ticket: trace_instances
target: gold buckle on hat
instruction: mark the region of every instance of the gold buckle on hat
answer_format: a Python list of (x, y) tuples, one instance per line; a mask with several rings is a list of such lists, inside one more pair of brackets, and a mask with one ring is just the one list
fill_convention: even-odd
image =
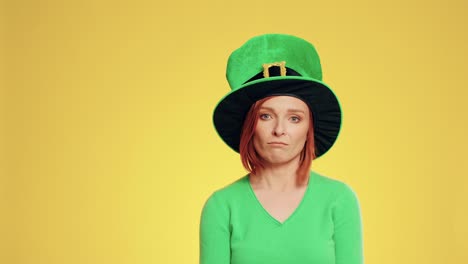
[(264, 70), (263, 71), (263, 77), (266, 78), (270, 77), (269, 72), (269, 68), (273, 66), (277, 66), (280, 67), (280, 75), (282, 76), (286, 76), (286, 72), (285, 61), (283, 61), (279, 62), (267, 63), (262, 65)]

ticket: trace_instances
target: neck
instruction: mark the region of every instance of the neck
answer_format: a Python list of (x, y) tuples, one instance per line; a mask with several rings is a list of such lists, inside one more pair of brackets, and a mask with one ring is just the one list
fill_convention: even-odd
[(301, 186), (297, 186), (297, 182), (296, 180), (297, 176), (296, 172), (298, 168), (299, 164), (299, 159), (295, 159), (287, 163), (281, 164), (266, 164), (264, 168), (258, 173), (253, 177), (251, 177), (251, 183), (258, 189), (264, 189), (276, 192), (286, 192), (290, 191), (295, 190)]

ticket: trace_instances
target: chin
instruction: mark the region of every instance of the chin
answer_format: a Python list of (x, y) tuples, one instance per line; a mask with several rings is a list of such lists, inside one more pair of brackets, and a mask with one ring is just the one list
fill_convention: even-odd
[(294, 160), (297, 156), (295, 156), (287, 157), (283, 155), (281, 156), (275, 155), (271, 155), (273, 156), (267, 156), (265, 159), (266, 162), (272, 165), (276, 165), (285, 164), (290, 162)]

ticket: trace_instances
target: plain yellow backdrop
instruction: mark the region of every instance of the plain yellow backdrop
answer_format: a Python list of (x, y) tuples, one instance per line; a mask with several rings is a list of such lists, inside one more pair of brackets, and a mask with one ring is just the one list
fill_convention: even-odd
[(157, 263), (198, 263), (198, 228), (201, 209), (210, 193), (246, 174), (237, 154), (230, 150), (216, 134), (211, 121), (213, 108), (229, 90), (225, 77), (226, 60), (230, 53), (251, 37), (265, 33), (288, 33), (307, 39), (315, 45), (321, 57), (325, 81), (339, 97), (343, 110), (343, 128), (334, 147), (311, 165), (313, 170), (350, 184), (359, 197), (363, 219), (365, 263), (468, 263), (467, 164), (466, 160), (468, 55), (467, 4), (461, 0), (433, 1), (365, 1), (219, 1), (211, 0), (189, 1), (40, 1), (20, 0), (3, 2), (1, 26), (1, 114), (0, 263), (10, 264)]

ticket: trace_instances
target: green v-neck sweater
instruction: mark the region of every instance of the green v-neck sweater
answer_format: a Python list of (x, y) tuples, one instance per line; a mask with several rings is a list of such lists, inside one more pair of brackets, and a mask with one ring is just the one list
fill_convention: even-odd
[(307, 188), (300, 203), (293, 213), (282, 223), (270, 215), (264, 208), (257, 198), (250, 184), (249, 174), (212, 193), (206, 202), (201, 213), (200, 232), (200, 264), (364, 264), (363, 257), (362, 226), (359, 201), (355, 193), (346, 183), (323, 176), (315, 172), (311, 172)]

